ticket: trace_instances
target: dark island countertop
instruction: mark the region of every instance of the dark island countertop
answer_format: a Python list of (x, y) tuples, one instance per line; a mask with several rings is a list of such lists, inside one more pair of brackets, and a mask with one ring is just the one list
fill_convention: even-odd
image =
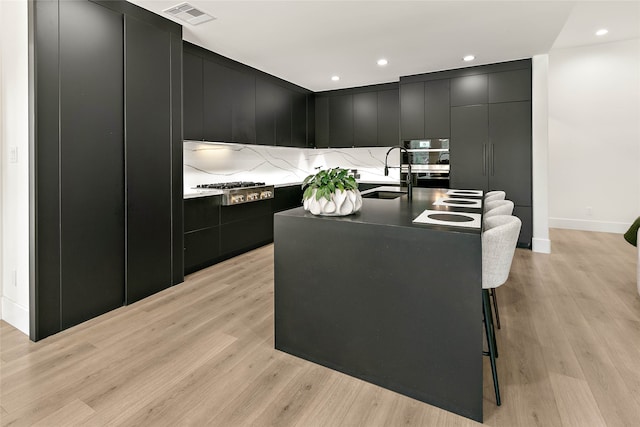
[[(443, 206), (434, 206), (433, 204), (438, 198), (446, 196), (447, 189), (425, 188), (413, 188), (413, 199), (410, 203), (406, 194), (394, 199), (385, 199), (363, 198), (363, 205), (360, 211), (348, 216), (316, 216), (300, 208), (289, 210), (278, 215), (307, 218), (311, 220), (349, 222), (354, 223), (383, 225), (393, 227), (408, 227), (416, 229), (431, 229), (457, 233), (478, 234), (482, 231), (478, 228), (469, 228), (418, 223), (413, 223), (414, 219), (427, 209), (445, 212), (481, 213), (482, 209), (474, 208)], [(400, 191), (407, 192), (406, 188), (394, 186), (383, 186), (361, 192), (363, 196), (378, 191), (386, 191), (395, 192)]]

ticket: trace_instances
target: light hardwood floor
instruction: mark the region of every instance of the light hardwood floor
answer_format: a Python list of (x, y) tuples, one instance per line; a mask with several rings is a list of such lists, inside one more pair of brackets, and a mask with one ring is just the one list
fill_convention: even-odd
[[(0, 328), (0, 416), (2, 425), (79, 426), (123, 425), (128, 426), (389, 426), (412, 425), (437, 426), (472, 426), (475, 422), (273, 349), (273, 249), (270, 245), (188, 276), (184, 283), (132, 305), (114, 311), (36, 343), (2, 321)], [(545, 255), (517, 249), (509, 281), (498, 292), (502, 324), (497, 336), (500, 356), (497, 363), (504, 405), (495, 407), (489, 364), (484, 360), (484, 424), (491, 426), (640, 426), (640, 298), (636, 292), (636, 250), (619, 235), (562, 230), (551, 230), (553, 254)]]

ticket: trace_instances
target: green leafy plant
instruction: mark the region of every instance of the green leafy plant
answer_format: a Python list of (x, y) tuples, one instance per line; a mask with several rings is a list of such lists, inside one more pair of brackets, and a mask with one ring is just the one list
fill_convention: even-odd
[(324, 196), (327, 200), (331, 200), (331, 194), (335, 193), (338, 189), (342, 191), (349, 190), (356, 190), (358, 185), (354, 177), (349, 175), (347, 169), (337, 168), (333, 168), (328, 170), (320, 170), (315, 174), (307, 176), (301, 185), (304, 190), (303, 199), (308, 199), (312, 197), (315, 189), (316, 191), (315, 197), (317, 201)]

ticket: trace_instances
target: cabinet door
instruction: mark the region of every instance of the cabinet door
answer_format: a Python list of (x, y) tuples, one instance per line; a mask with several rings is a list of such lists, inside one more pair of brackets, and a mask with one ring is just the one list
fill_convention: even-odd
[(276, 145), (281, 146), (291, 146), (291, 137), (292, 117), (291, 107), (292, 109), (291, 100), (292, 102), (291, 92), (284, 88), (276, 84), (276, 108), (275, 112), (276, 124)]
[(184, 269), (187, 274), (195, 271), (202, 267), (212, 263), (220, 256), (220, 227), (212, 227), (190, 232), (184, 234)]
[(245, 144), (255, 144), (256, 140), (256, 118), (255, 114), (256, 106), (256, 100), (255, 77), (251, 75), (233, 70), (231, 71), (232, 87), (231, 99), (232, 113), (232, 141)]
[(488, 141), (488, 110), (487, 105), (473, 105), (475, 106), (455, 107), (451, 108), (450, 172), (450, 187), (460, 189), (481, 189), (486, 191), (488, 187), (487, 173), (488, 169), (487, 159)]
[(488, 101), (488, 76), (484, 73), (479, 75), (475, 75), (453, 78), (450, 81), (450, 94), (451, 106), (458, 106), (482, 104), (486, 104)]
[(494, 73), (489, 74), (489, 103), (494, 103), (531, 100), (531, 69), (517, 70)]
[(329, 97), (329, 147), (339, 147), (344, 148), (353, 146), (353, 95), (340, 95)]
[(423, 82), (416, 82), (418, 83), (400, 84), (400, 120), (401, 136), (402, 140), (419, 139), (425, 137), (425, 125), (424, 121), (425, 115), (425, 91)]
[(307, 147), (307, 95), (303, 93), (292, 92), (292, 123), (291, 146), (304, 148)]
[(425, 127), (424, 136), (430, 138), (448, 138), (450, 135), (450, 82), (447, 78), (443, 80), (436, 80), (425, 82), (425, 93), (424, 97), (425, 101)]
[(183, 62), (183, 115), (184, 139), (191, 140), (203, 140), (203, 58), (184, 51)]
[(221, 196), (213, 196), (211, 197), (199, 197), (184, 200), (184, 231), (187, 232), (194, 231), (205, 228), (217, 226), (220, 224), (220, 212)]
[(258, 78), (256, 81), (256, 143), (263, 145), (275, 145), (276, 131), (276, 118), (275, 116), (277, 93), (275, 85), (268, 81)]
[(227, 141), (232, 141), (232, 104), (234, 79), (233, 78), (233, 70), (213, 62), (205, 59), (203, 63), (203, 136), (205, 140), (222, 142)]
[(376, 146), (378, 139), (378, 131), (377, 127), (378, 115), (378, 103), (377, 92), (368, 92), (366, 93), (358, 93), (353, 95), (353, 120), (354, 146), (359, 147)]
[[(60, 232), (60, 286), (58, 294), (60, 299), (54, 333), (121, 306), (124, 300), (125, 260), (124, 198), (123, 67), (124, 51), (122, 15), (91, 2), (59, 2), (59, 49), (60, 219), (60, 224), (50, 224), (48, 218), (38, 218), (41, 228), (52, 226)], [(40, 283), (43, 288), (50, 283)], [(49, 332), (50, 325), (43, 328)], [(41, 302), (46, 306), (50, 301)]]
[(172, 149), (171, 123), (172, 119), (171, 98), (171, 38), (170, 33), (126, 15), (125, 19), (126, 83), (125, 91), (126, 125), (126, 172), (127, 262), (126, 299), (127, 305), (172, 285)]
[(315, 96), (315, 144), (317, 148), (327, 148), (329, 145), (329, 97), (319, 97)]
[(399, 127), (399, 89), (385, 90), (377, 92), (378, 110), (378, 139), (377, 146), (392, 146), (400, 144)]
[(489, 175), (490, 189), (497, 189), (505, 191), (508, 199), (512, 200), (517, 205), (531, 206), (531, 172), (532, 168), (531, 141), (531, 105), (530, 101), (489, 104), (489, 137), (490, 171)]

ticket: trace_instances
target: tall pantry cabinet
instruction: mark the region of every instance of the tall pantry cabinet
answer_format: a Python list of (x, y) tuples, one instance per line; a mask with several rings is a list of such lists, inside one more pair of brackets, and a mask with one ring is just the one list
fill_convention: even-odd
[(125, 304), (129, 304), (183, 280), (181, 79), (182, 45), (182, 27), (125, 1), (79, 1), (37, 0), (30, 4), (30, 35), (34, 49), (30, 63), (33, 119), (30, 206), (31, 235), (30, 338), (38, 340)]

